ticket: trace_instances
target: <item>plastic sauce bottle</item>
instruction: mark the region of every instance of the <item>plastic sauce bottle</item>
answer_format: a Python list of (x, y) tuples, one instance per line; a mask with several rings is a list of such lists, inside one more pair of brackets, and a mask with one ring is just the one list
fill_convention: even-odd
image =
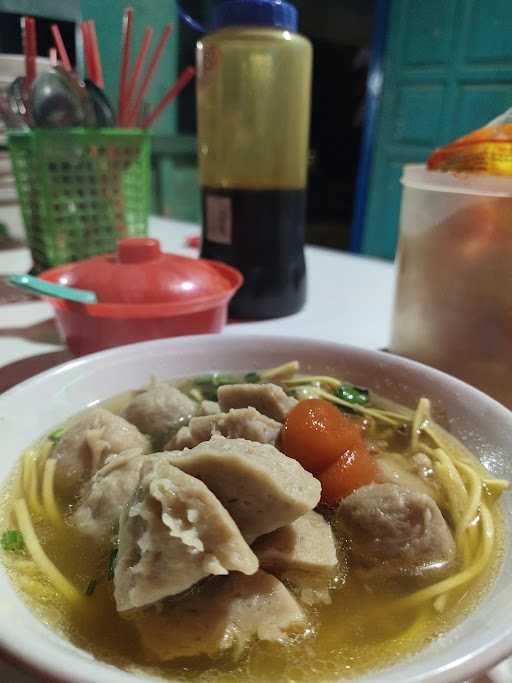
[(198, 112), (200, 173), (203, 196), (203, 229), (202, 256), (223, 261), (238, 268), (244, 275), (245, 283), (230, 306), (230, 316), (241, 318), (272, 318), (291, 314), (303, 308), (306, 294), (306, 270), (304, 256), (304, 234), (311, 91), (312, 47), (308, 40), (297, 34), (298, 11), (291, 4), (277, 0), (227, 0), (216, 7), (214, 14), (214, 31), (198, 43)]

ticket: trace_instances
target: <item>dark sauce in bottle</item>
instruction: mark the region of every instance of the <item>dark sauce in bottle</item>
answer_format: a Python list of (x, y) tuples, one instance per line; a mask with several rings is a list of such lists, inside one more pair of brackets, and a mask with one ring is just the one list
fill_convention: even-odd
[(220, 260), (239, 269), (244, 277), (244, 284), (231, 303), (229, 312), (232, 318), (247, 319), (268, 319), (290, 315), (302, 309), (306, 296), (306, 269), (304, 255), (305, 190), (263, 190), (229, 189), (203, 187), (203, 235), (201, 257)]

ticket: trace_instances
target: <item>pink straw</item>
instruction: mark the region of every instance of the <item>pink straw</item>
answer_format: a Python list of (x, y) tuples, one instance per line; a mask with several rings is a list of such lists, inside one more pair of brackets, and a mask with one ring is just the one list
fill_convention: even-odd
[(60, 59), (66, 72), (70, 72), (72, 68), (61, 34), (60, 30), (57, 24), (52, 24), (51, 29), (56, 47), (58, 51)]
[(92, 61), (90, 28), (87, 22), (81, 22), (81, 30), (83, 39), (84, 55), (84, 59), (86, 68), (87, 76), (92, 80), (94, 80), (94, 65)]
[(169, 38), (172, 32), (172, 25), (168, 24), (164, 29), (145, 74), (141, 87), (135, 101), (134, 107), (128, 115), (125, 123), (129, 126), (135, 126), (137, 121), (144, 98), (152, 80), (164, 49)]
[(121, 121), (120, 120), (121, 126), (125, 124), (126, 115), (129, 111), (134, 90), (140, 76), (143, 65), (151, 44), (154, 31), (153, 27), (146, 27), (144, 33), (140, 48), (138, 53), (133, 71), (129, 78), (126, 96), (126, 104), (125, 111), (122, 112)]
[(104, 88), (104, 81), (101, 61), (95, 24), (94, 20), (90, 20), (87, 22), (89, 29), (91, 47), (91, 53), (94, 71), (94, 83), (100, 88)]
[(25, 86), (28, 90), (36, 76), (36, 61), (37, 49), (36, 28), (35, 19), (32, 17), (22, 17), (22, 28), (23, 46), (25, 58)]
[(123, 36), (122, 55), (119, 85), (118, 108), (118, 124), (125, 117), (126, 97), (126, 91), (130, 57), (132, 32), (133, 14), (134, 12), (132, 6), (125, 9), (123, 20)]
[(165, 109), (181, 92), (196, 74), (196, 69), (193, 67), (187, 67), (181, 74), (176, 82), (167, 92), (160, 102), (144, 120), (142, 124), (142, 128), (145, 129), (149, 128)]
[(58, 55), (57, 50), (54, 46), (49, 49), (49, 58), (50, 66), (54, 68), (58, 65)]

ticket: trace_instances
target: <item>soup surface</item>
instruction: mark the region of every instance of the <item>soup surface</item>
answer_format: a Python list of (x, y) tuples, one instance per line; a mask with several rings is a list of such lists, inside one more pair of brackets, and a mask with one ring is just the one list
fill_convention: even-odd
[[(203, 578), (187, 590), (132, 609), (119, 609), (126, 596), (119, 591), (126, 541), (118, 545), (118, 521), (103, 541), (80, 528), (76, 511), (87, 493), (92, 470), (72, 486), (58, 459), (73, 427), (72, 420), (27, 450), (4, 490), (2, 504), (2, 557), (14, 584), (40, 619), (98, 658), (128, 670), (145, 671), (168, 679), (212, 681), (327, 681), (351, 677), (384, 666), (413, 653), (447, 631), (475, 605), (491, 584), (502, 555), (502, 526), (497, 501), (508, 483), (493, 478), (465, 448), (432, 421), (428, 399), (421, 399), (415, 411), (391, 403), (365, 389), (352, 386), (343, 379), (302, 375), (296, 362), (282, 367), (239, 376), (215, 374), (172, 382), (189, 400), (195, 415), (216, 410), (213, 403), (227, 401), (230, 393), (220, 387), (276, 385), (291, 400), (281, 416), (268, 417), (278, 426), (270, 447), (298, 460), (322, 483), (322, 498), (314, 507), (331, 528), (338, 561), (335, 569), (320, 577), (302, 572), (300, 579), (279, 565), (263, 565), (256, 541), (244, 534), (266, 571), (280, 579), (303, 616), (300, 626), (282, 627), (278, 637), (260, 637), (258, 627), (244, 641), (237, 636), (215, 652), (188, 647), (197, 637), (197, 623), (208, 623), (209, 602), (226, 577)], [(179, 414), (164, 428), (157, 418), (162, 401), (152, 399), (155, 381), (143, 389), (110, 399), (101, 407), (136, 424), (147, 440), (146, 455), (165, 448), (175, 454), (184, 443), (194, 451), (194, 431), (190, 416)], [(372, 524), (361, 517), (362, 496), (369, 496), (370, 516), (379, 508), (371, 496), (381, 486), (384, 494), (400, 492), (428, 505), (418, 518), (408, 512), (412, 536), (379, 554), (387, 530), (370, 539)], [(420, 542), (437, 510), (453, 548), (416, 559), (407, 549)], [(191, 599), (206, 607), (196, 621), (175, 616)], [(211, 439), (238, 437), (217, 417)], [(340, 429), (357, 440), (347, 449), (339, 451)], [(150, 396), (150, 415), (140, 415), (141, 396)], [(131, 495), (130, 509), (120, 521), (121, 529), (136, 512)], [(403, 516), (393, 522), (392, 537), (404, 522)], [(257, 398), (248, 407), (264, 410)], [(176, 641), (186, 641), (190, 657)], [(229, 623), (225, 635), (237, 630)]]

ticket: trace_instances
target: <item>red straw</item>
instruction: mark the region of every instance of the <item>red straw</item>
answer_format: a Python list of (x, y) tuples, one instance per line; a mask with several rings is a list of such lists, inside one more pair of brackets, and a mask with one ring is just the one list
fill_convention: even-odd
[(125, 111), (122, 112), (120, 123), (124, 125), (126, 120), (126, 116), (129, 112), (134, 90), (140, 76), (141, 71), (151, 43), (154, 31), (153, 27), (146, 27), (144, 31), (143, 37), (132, 74), (130, 75), (126, 94)]
[(91, 54), (94, 67), (94, 83), (100, 88), (104, 87), (103, 69), (102, 68), (101, 59), (96, 31), (95, 23), (92, 19), (85, 23), (87, 23), (89, 27), (89, 32), (91, 47)]
[(130, 59), (131, 42), (132, 34), (133, 10), (132, 6), (125, 9), (123, 20), (123, 36), (122, 55), (120, 75), (119, 86), (118, 109), (118, 124), (125, 117), (126, 98), (126, 90)]
[(94, 78), (94, 65), (92, 60), (90, 28), (87, 22), (81, 22), (81, 29), (83, 40), (84, 54), (84, 58), (86, 69), (87, 75), (92, 81)]
[(58, 55), (57, 50), (54, 46), (49, 49), (49, 58), (50, 66), (55, 68), (58, 64)]
[(23, 46), (25, 58), (25, 79), (26, 77), (25, 87), (29, 88), (36, 76), (36, 58), (37, 52), (36, 29), (35, 19), (32, 17), (23, 17), (22, 22), (22, 28)]
[(59, 28), (57, 24), (52, 24), (51, 29), (53, 35), (54, 41), (58, 51), (60, 59), (66, 72), (70, 72), (72, 69), (68, 54), (65, 47)]
[(195, 67), (187, 67), (181, 74), (176, 82), (167, 92), (160, 102), (144, 120), (142, 124), (142, 128), (145, 129), (149, 128), (165, 109), (181, 92), (192, 79), (195, 75), (196, 71)]
[(144, 98), (152, 80), (164, 49), (172, 31), (172, 25), (168, 24), (164, 29), (161, 37), (158, 43), (145, 74), (141, 87), (135, 101), (134, 107), (128, 115), (126, 121), (126, 125), (131, 126), (135, 126), (137, 121)]

